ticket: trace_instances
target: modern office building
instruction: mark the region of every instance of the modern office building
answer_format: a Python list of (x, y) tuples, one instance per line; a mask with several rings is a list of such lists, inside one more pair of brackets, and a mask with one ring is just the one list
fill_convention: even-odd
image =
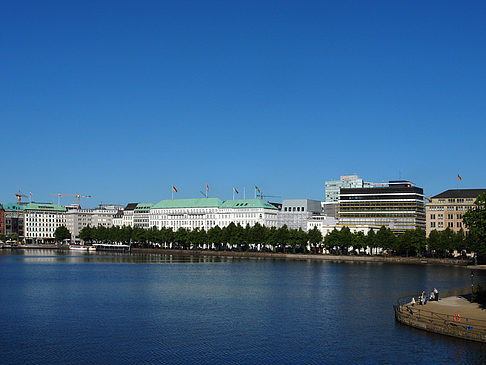
[(281, 227), (285, 225), (290, 229), (298, 229), (300, 228), (307, 232), (307, 223), (309, 219), (315, 215), (321, 214), (322, 210), (321, 202), (320, 201), (305, 199), (294, 199), (292, 200), (283, 200), (282, 207), (278, 214), (278, 226)]
[(23, 207), (25, 215), (25, 241), (28, 243), (46, 243), (54, 241), (54, 233), (57, 228), (61, 226), (66, 226), (66, 208), (56, 204), (48, 203), (29, 203)]
[(6, 235), (7, 237), (13, 234), (18, 236), (21, 240), (24, 236), (25, 215), (23, 209), (25, 205), (23, 202), (20, 206), (16, 203), (8, 203), (3, 205), (3, 231), (0, 232)]
[(208, 230), (216, 226), (223, 227), (228, 226), (231, 222), (244, 226), (248, 225), (252, 226), (258, 223), (267, 226), (272, 227), (277, 227), (277, 208), (266, 201), (259, 199), (233, 200), (222, 201), (218, 198), (198, 198), (194, 199), (185, 199), (163, 200), (152, 206), (150, 210), (150, 218), (149, 227), (155, 226), (160, 229), (164, 227), (169, 227), (175, 230), (183, 228), (192, 230), (196, 228)]
[(340, 177), (340, 180), (332, 181), (325, 181), (325, 202), (338, 202), (339, 200), (340, 189), (347, 188), (362, 188), (371, 187), (375, 184), (368, 182), (366, 182), (357, 175), (346, 175)]
[(430, 202), (425, 205), (426, 207), (427, 226), (426, 230), (427, 236), (434, 230), (441, 231), (449, 227), (452, 231), (457, 232), (462, 229), (466, 232), (469, 230), (464, 226), (462, 218), (465, 212), (474, 207), (474, 202), (479, 195), (486, 191), (486, 189), (451, 189), (443, 192), (430, 198)]
[(336, 218), (337, 216), (338, 211), (339, 203), (338, 201), (334, 202), (321, 202), (322, 210), (322, 214), (327, 216)]
[(426, 226), (425, 208), (424, 204), (423, 189), (415, 186), (412, 182), (399, 180), (401, 181), (391, 181), (385, 186), (378, 186), (362, 188), (349, 188), (341, 189), (340, 194), (338, 217), (338, 225), (351, 227), (356, 226), (366, 226), (374, 228), (384, 226), (399, 234), (409, 230), (420, 228), (425, 230)]

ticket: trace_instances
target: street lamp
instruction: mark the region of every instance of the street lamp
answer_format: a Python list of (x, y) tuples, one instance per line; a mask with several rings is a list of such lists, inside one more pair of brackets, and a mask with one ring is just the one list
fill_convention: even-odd
[(471, 275), (470, 273), (471, 281), (471, 301), (473, 301), (474, 293), (474, 272), (475, 271), (471, 270)]

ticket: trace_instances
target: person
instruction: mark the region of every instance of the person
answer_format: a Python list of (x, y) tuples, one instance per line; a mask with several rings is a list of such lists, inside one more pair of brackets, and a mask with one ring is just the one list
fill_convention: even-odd
[(424, 305), (424, 299), (425, 291), (422, 291), (421, 295), (420, 296), (420, 305)]
[(439, 299), (439, 293), (437, 289), (435, 287), (433, 292), (434, 294), (435, 301), (438, 301)]
[(430, 294), (430, 298), (429, 299), (430, 301), (434, 301), (435, 299), (435, 293), (432, 291)]
[(411, 305), (414, 306), (416, 302), (415, 303), (415, 299), (416, 298), (412, 297)]

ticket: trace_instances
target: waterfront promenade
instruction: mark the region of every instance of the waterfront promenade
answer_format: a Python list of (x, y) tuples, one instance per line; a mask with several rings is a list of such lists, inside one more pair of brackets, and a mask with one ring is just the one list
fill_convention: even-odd
[(429, 301), (424, 305), (420, 305), (417, 301), (413, 306), (407, 297), (400, 299), (398, 304), (394, 307), (396, 319), (400, 322), (407, 325), (427, 331), (461, 338), (486, 343), (486, 306), (476, 303), (472, 303), (464, 296), (451, 296), (435, 301)]

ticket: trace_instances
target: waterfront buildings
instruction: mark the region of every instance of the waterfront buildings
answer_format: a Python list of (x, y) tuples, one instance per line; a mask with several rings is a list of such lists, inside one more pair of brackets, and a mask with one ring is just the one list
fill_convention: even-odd
[(113, 226), (113, 222), (114, 216), (124, 207), (116, 205), (101, 205), (94, 209), (84, 209), (72, 208), (68, 209), (65, 215), (66, 217), (66, 227), (71, 233), (72, 240), (76, 240), (81, 230), (89, 225), (91, 227), (102, 226), (106, 228)]
[(192, 230), (196, 228), (208, 230), (216, 226), (223, 227), (228, 226), (231, 222), (244, 226), (248, 225), (252, 226), (258, 223), (270, 227), (277, 227), (277, 208), (266, 201), (259, 199), (231, 200), (223, 201), (218, 198), (196, 198), (194, 199), (185, 199), (163, 200), (152, 206), (150, 210), (149, 227), (155, 226), (160, 229), (164, 227), (169, 227), (175, 230), (183, 228)]
[(149, 220), (150, 212), (150, 208), (154, 205), (151, 203), (138, 203), (134, 209), (133, 212), (133, 226), (136, 227), (144, 228), (146, 229), (150, 227), (150, 218)]
[(23, 238), (24, 234), (25, 217), (23, 208), (25, 204), (18, 205), (17, 203), (9, 203), (7, 204), (3, 204), (3, 211), (1, 214), (3, 214), (3, 218), (2, 223), (3, 229), (0, 233), (2, 233), (8, 236), (12, 235), (16, 235), (20, 238)]
[(337, 203), (339, 201), (340, 189), (347, 188), (365, 188), (374, 186), (375, 184), (368, 182), (366, 182), (357, 175), (345, 175), (340, 177), (340, 180), (332, 181), (325, 181), (325, 202), (333, 202)]
[(486, 190), (486, 189), (451, 189), (443, 192), (430, 198), (430, 202), (426, 204), (426, 209), (427, 225), (426, 232), (428, 237), (432, 230), (442, 231), (448, 228), (455, 232), (459, 232), (462, 228), (466, 233), (468, 230), (463, 224), (462, 218), (465, 212), (474, 207), (474, 203), (477, 197)]
[(25, 214), (25, 241), (29, 243), (46, 243), (54, 240), (54, 233), (56, 229), (61, 226), (66, 226), (66, 208), (52, 203), (29, 203), (22, 208)]
[(134, 211), (138, 204), (139, 203), (128, 203), (123, 212), (123, 226), (127, 226), (132, 227), (134, 226)]
[(282, 206), (278, 214), (278, 226), (281, 227), (285, 225), (290, 229), (298, 229), (300, 228), (307, 232), (307, 224), (309, 219), (314, 216), (321, 214), (322, 210), (321, 203), (320, 201), (305, 199), (294, 199), (292, 200), (283, 200)]
[(423, 189), (415, 186), (412, 182), (399, 180), (401, 181), (391, 181), (385, 186), (378, 186), (362, 188), (346, 188), (340, 190), (340, 195), (338, 217), (338, 225), (351, 227), (366, 226), (374, 228), (384, 226), (390, 229), (397, 234), (410, 230), (421, 228), (425, 230), (426, 226), (425, 208), (423, 198)]

